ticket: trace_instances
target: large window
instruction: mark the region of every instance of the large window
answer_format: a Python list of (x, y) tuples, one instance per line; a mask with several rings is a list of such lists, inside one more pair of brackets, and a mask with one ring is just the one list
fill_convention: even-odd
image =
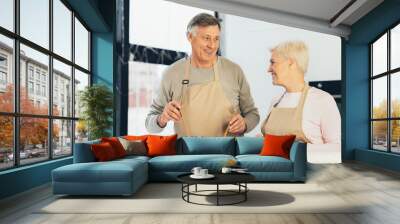
[(382, 35), (370, 45), (371, 57), (371, 143), (372, 149), (377, 150), (396, 153), (400, 153), (400, 89), (398, 88), (400, 85), (400, 25), (397, 25)]
[[(79, 118), (78, 106), (74, 107), (79, 101), (79, 92), (90, 84), (90, 32), (87, 27), (63, 0), (1, 0), (0, 7), (0, 125), (0, 170), (6, 169), (72, 155), (75, 131)], [(87, 140), (86, 127), (79, 127), (79, 140)], [(14, 21), (20, 22), (14, 25)]]

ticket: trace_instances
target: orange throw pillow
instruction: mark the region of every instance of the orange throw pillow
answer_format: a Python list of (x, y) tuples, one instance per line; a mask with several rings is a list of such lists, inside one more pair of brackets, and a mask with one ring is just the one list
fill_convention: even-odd
[(288, 159), (290, 158), (290, 149), (296, 137), (295, 135), (278, 136), (266, 134), (264, 138), (264, 144), (262, 149), (260, 153), (260, 155), (265, 156), (279, 156)]
[(127, 135), (129, 136), (123, 136), (124, 139), (131, 141), (135, 141), (140, 140), (144, 142), (145, 142), (148, 137), (148, 135), (135, 136), (131, 136)]
[(121, 143), (119, 141), (117, 137), (107, 137), (109, 138), (103, 137), (101, 140), (101, 142), (106, 142), (110, 143), (110, 144), (114, 150), (117, 157), (118, 158), (125, 157), (126, 155), (126, 151), (123, 147)]
[(175, 155), (176, 153), (176, 145), (177, 135), (167, 136), (163, 136), (149, 135), (146, 140), (148, 148), (148, 156), (155, 157), (153, 156), (170, 155)]
[(96, 144), (92, 144), (91, 147), (91, 149), (96, 159), (96, 160), (101, 162), (104, 161), (109, 161), (117, 158), (117, 157), (113, 148), (111, 144), (107, 142), (103, 142), (103, 143)]

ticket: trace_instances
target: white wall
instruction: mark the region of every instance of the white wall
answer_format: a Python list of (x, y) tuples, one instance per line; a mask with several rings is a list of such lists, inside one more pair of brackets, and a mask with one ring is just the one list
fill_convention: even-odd
[(191, 52), (191, 47), (186, 38), (186, 29), (187, 25), (192, 18), (199, 13), (207, 13), (212, 14), (215, 12), (179, 4), (162, 0), (130, 0), (130, 23), (132, 28), (130, 30), (130, 43), (177, 51)]
[[(261, 118), (260, 124), (264, 120), (272, 98), (277, 95), (283, 92), (283, 88), (273, 86), (269, 73), (267, 71), (269, 65), (270, 55), (269, 49), (283, 41), (292, 40), (302, 40), (309, 46), (310, 59), (308, 71), (305, 78), (309, 81), (336, 80), (341, 80), (341, 41), (339, 37), (278, 25), (231, 15), (222, 15), (223, 26), (222, 55), (235, 62), (241, 66), (244, 71), (250, 86), (255, 103), (259, 110)], [(261, 132), (258, 125), (253, 131), (247, 134), (251, 136)]]

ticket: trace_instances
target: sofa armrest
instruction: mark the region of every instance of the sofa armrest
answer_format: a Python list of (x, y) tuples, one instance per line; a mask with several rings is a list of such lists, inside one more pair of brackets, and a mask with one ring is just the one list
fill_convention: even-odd
[(307, 147), (306, 143), (295, 141), (292, 145), (290, 152), (290, 159), (293, 163), (293, 177), (295, 181), (305, 181), (306, 179), (307, 165)]
[(73, 163), (78, 163), (95, 162), (96, 160), (91, 150), (91, 145), (94, 144), (100, 143), (100, 140), (96, 140), (87, 142), (80, 143), (76, 143), (74, 144)]

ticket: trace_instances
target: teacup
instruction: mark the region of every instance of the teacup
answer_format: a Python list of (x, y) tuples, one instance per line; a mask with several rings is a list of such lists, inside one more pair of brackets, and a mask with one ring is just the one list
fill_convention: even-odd
[(202, 169), (202, 167), (196, 167), (192, 168), (191, 172), (195, 175), (198, 176), (202, 174), (200, 173)]
[(221, 172), (224, 173), (229, 173), (233, 170), (231, 168), (227, 167), (222, 167), (222, 168)]
[(208, 174), (208, 169), (201, 169), (200, 172), (200, 174), (198, 175), (203, 176), (207, 176)]

